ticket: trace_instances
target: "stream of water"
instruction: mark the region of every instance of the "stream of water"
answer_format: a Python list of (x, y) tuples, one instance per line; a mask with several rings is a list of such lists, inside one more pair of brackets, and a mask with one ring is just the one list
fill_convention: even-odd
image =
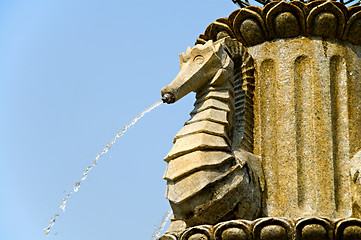
[(160, 221), (156, 227), (154, 232), (152, 236), (152, 240), (157, 240), (159, 238), (172, 214), (172, 210), (169, 210), (163, 217), (161, 221)]
[[(161, 100), (148, 107), (142, 112), (134, 118), (131, 122), (124, 126), (124, 128), (118, 132), (116, 134), (112, 139), (105, 147), (104, 149), (97, 154), (96, 153), (95, 159), (83, 172), (82, 176), (74, 185), (74, 186), (73, 190), (64, 197), (59, 207), (59, 208), (63, 213), (65, 210), (68, 199), (75, 193), (78, 192), (79, 189), (83, 181), (87, 178), (89, 171), (90, 171), (97, 165), (100, 158), (100, 157), (108, 152), (119, 137), (123, 136), (130, 127), (132, 126), (146, 114), (162, 104), (162, 100)], [(43, 229), (44, 232), (47, 237), (50, 233), (51, 229), (55, 223), (56, 219), (59, 217), (60, 213), (58, 211), (50, 221), (47, 227)], [(170, 219), (169, 218), (170, 213), (169, 212), (166, 218), (166, 219)], [(165, 227), (163, 226), (162, 230)]]

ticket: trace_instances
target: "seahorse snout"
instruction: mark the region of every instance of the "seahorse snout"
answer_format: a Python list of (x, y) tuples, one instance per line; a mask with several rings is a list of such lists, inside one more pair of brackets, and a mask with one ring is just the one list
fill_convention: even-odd
[(167, 104), (174, 103), (176, 100), (176, 98), (173, 92), (173, 88), (172, 88), (168, 86), (164, 87), (161, 90), (162, 101), (165, 103), (169, 103)]
[(171, 104), (169, 103), (174, 103), (175, 101), (175, 96), (171, 93), (165, 93), (164, 95), (163, 93), (162, 100), (165, 104), (166, 103)]

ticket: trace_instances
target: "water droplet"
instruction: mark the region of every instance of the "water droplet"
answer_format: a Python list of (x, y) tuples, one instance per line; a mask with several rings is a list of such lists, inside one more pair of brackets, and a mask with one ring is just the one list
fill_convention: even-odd
[(81, 177), (81, 181), (83, 181), (87, 178), (87, 174), (83, 174), (82, 179)]
[(77, 192), (79, 189), (81, 182), (79, 181), (80, 182), (76, 182), (74, 188), (74, 192)]
[(43, 230), (46, 236), (48, 236), (50, 232), (51, 227), (53, 226), (56, 220), (56, 219), (59, 215), (60, 214), (56, 213), (53, 219), (50, 220), (49, 225), (45, 228)]
[(50, 232), (50, 227), (48, 227), (44, 229), (45, 235), (48, 236)]
[(67, 201), (70, 196), (70, 194), (68, 194), (62, 201), (59, 207), (59, 209), (61, 209), (64, 213), (65, 210)]

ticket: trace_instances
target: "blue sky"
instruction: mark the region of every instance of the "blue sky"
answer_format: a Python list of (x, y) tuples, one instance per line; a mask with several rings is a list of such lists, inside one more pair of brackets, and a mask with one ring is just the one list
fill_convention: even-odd
[(190, 95), (173, 105), (162, 105), (149, 113), (116, 142), (111, 151), (104, 155), (77, 192), (69, 199), (66, 210), (57, 220), (48, 238), (42, 231), (57, 211), (61, 201), (82, 175), (82, 171), (94, 161), (95, 157), (124, 125), (129, 122), (144, 109), (160, 99), (160, 89), (172, 81), (179, 71), (178, 54), (194, 44), (197, 37), (215, 19), (227, 16), (238, 7), (229, 0), (138, 1), (108, 0), (52, 0), (48, 1), (24, 0), (0, 0), (0, 7), (0, 174), (0, 240), (29, 240), (54, 239), (58, 240), (127, 239), (141, 240), (150, 239), (157, 223), (170, 208), (164, 196), (166, 182), (162, 178), (166, 165), (163, 158), (172, 147), (172, 139), (188, 118), (194, 101), (194, 95)]

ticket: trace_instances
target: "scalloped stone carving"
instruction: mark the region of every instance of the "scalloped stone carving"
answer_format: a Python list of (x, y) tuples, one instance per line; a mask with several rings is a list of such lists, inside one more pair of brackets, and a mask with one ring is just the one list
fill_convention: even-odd
[[(261, 218), (253, 221), (239, 220), (234, 220), (220, 223), (214, 226), (206, 225), (189, 228), (184, 231), (177, 236), (173, 236), (175, 240), (277, 240), (335, 240), (357, 240), (361, 239), (361, 219), (350, 218), (338, 220), (323, 218), (308, 218), (294, 219), (278, 217), (276, 218)], [(165, 240), (172, 239), (166, 236), (162, 236), (159, 240)]]
[(252, 6), (240, 9), (235, 11), (226, 19), (218, 20), (211, 24), (202, 35), (198, 38), (197, 43), (203, 43), (208, 40), (217, 40), (223, 36), (217, 35), (220, 31), (227, 32), (229, 36), (236, 37), (244, 46), (253, 46), (267, 41), (271, 41), (277, 39), (291, 38), (299, 36), (316, 37), (344, 40), (356, 45), (361, 45), (361, 7), (353, 7), (347, 8), (342, 4), (338, 2), (328, 1), (313, 1), (307, 4), (300, 1), (287, 2), (283, 1), (278, 2), (276, 1), (266, 4), (264, 8)]

